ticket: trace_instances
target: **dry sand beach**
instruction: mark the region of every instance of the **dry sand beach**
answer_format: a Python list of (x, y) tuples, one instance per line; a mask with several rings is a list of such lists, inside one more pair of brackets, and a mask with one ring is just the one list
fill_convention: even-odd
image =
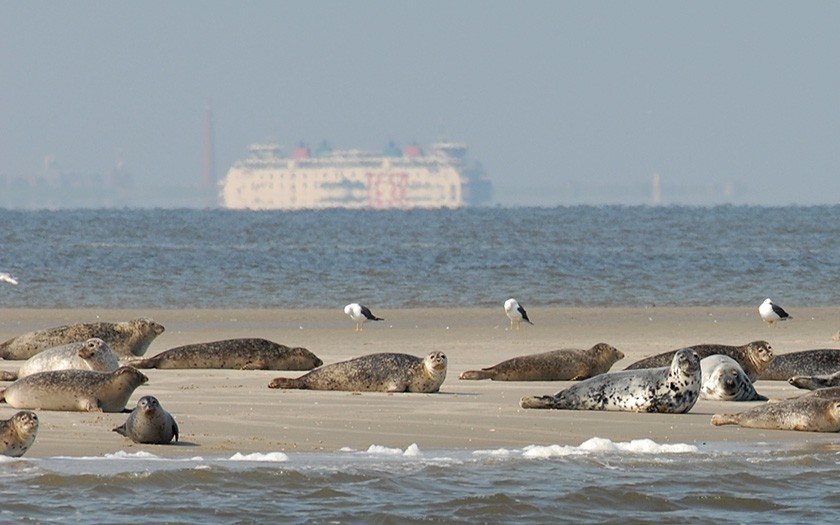
[[(710, 426), (711, 415), (717, 412), (737, 412), (757, 404), (699, 400), (689, 414), (675, 415), (571, 411), (522, 410), (518, 403), (523, 395), (553, 394), (568, 384), (564, 382), (503, 382), (458, 380), (460, 372), (493, 365), (511, 357), (562, 348), (587, 348), (600, 341), (612, 344), (627, 355), (612, 368), (616, 371), (645, 356), (697, 343), (743, 344), (760, 338), (769, 341), (777, 354), (816, 348), (840, 348), (833, 337), (840, 329), (840, 308), (787, 308), (795, 319), (771, 329), (759, 319), (757, 308), (527, 308), (534, 325), (510, 332), (503, 309), (382, 309), (371, 306), (386, 321), (366, 324), (363, 332), (354, 333), (354, 323), (338, 308), (331, 310), (93, 310), (0, 309), (0, 341), (35, 330), (79, 322), (128, 320), (148, 316), (163, 324), (167, 330), (152, 343), (147, 356), (184, 344), (239, 337), (262, 337), (291, 346), (305, 346), (328, 364), (374, 352), (403, 352), (419, 356), (442, 349), (450, 359), (447, 378), (438, 394), (398, 394), (270, 390), (266, 384), (276, 376), (296, 377), (303, 372), (219, 370), (144, 370), (150, 381), (133, 392), (128, 409), (143, 395), (154, 395), (175, 418), (182, 430), (178, 445), (137, 445), (110, 430), (126, 421), (127, 414), (38, 411), (41, 427), (28, 457), (100, 455), (113, 452), (147, 450), (166, 457), (229, 455), (238, 452), (336, 451), (344, 447), (363, 450), (373, 444), (404, 448), (415, 442), (421, 449), (466, 449), (519, 448), (532, 444), (578, 444), (593, 436), (619, 441), (648, 438), (658, 443), (701, 443), (729, 441), (835, 443), (838, 435)], [(786, 397), (803, 393), (784, 382), (758, 381), (755, 389), (769, 397)], [(0, 361), (2, 370), (16, 370), (22, 361)], [(9, 418), (17, 410), (1, 403), (0, 417)]]

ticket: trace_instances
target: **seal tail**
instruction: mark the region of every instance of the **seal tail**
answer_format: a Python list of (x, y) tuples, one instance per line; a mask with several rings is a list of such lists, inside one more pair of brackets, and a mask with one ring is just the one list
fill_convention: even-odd
[(14, 372), (4, 371), (0, 371), (0, 381), (12, 381), (12, 382), (18, 379), (18, 374)]
[(718, 426), (731, 424), (735, 425), (739, 424), (737, 414), (714, 414), (711, 419), (711, 425)]
[(268, 384), (268, 388), (277, 389), (306, 389), (304, 382), (299, 378), (294, 378), (276, 377)]
[(158, 367), (159, 359), (153, 357), (150, 358), (131, 360), (126, 363), (138, 369), (153, 369)]
[(493, 377), (491, 373), (485, 370), (469, 370), (463, 372), (459, 375), (459, 379), (464, 380), (477, 380), (492, 379)]
[(527, 396), (520, 399), (520, 407), (527, 409), (561, 409), (565, 407), (556, 396)]

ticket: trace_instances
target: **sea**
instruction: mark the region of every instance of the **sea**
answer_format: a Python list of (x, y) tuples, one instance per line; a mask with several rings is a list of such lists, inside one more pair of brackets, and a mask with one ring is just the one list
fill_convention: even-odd
[[(452, 210), (255, 212), (220, 210), (123, 209), (34, 211), (0, 210), (0, 272), (10, 273), (19, 284), (0, 283), (0, 308), (336, 308), (355, 300), (377, 308), (499, 307), (510, 296), (528, 307), (758, 306), (767, 296), (787, 308), (840, 305), (840, 206), (790, 207), (572, 206), (552, 208), (475, 208)], [(371, 443), (368, 449), (304, 453), (270, 449), (260, 453), (173, 459), (156, 456), (154, 450), (89, 457), (0, 458), (0, 523), (310, 523), (314, 524), (541, 523), (794, 523), (840, 520), (840, 440), (816, 445), (803, 436), (802, 443), (702, 443), (666, 444), (645, 440), (614, 442), (595, 436), (577, 445), (488, 450), (426, 450), (411, 442), (396, 450)]]

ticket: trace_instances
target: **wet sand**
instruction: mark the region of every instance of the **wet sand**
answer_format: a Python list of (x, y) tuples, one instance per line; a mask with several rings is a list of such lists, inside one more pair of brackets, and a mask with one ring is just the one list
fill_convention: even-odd
[[(127, 405), (130, 410), (142, 395), (154, 395), (175, 417), (182, 431), (178, 445), (138, 445), (110, 430), (124, 422), (128, 414), (38, 411), (41, 423), (38, 438), (26, 456), (94, 456), (120, 451), (146, 450), (161, 456), (224, 456), (239, 452), (335, 451), (342, 448), (367, 449), (371, 444), (403, 448), (415, 443), (422, 449), (471, 449), (520, 448), (529, 445), (578, 445), (592, 436), (624, 441), (647, 438), (659, 443), (698, 443), (740, 441), (813, 443), (836, 442), (838, 435), (710, 426), (712, 413), (741, 411), (760, 402), (735, 403), (700, 400), (687, 415), (608, 412), (524, 410), (518, 406), (521, 396), (552, 394), (567, 386), (568, 382), (506, 382), (458, 380), (461, 371), (490, 366), (511, 357), (564, 348), (588, 348), (599, 342), (612, 344), (627, 355), (611, 369), (619, 370), (642, 357), (698, 343), (742, 344), (759, 339), (768, 340), (777, 354), (817, 348), (840, 348), (833, 337), (840, 329), (840, 308), (788, 308), (794, 319), (771, 329), (759, 319), (757, 308), (527, 308), (534, 325), (512, 332), (501, 308), (495, 309), (372, 309), (386, 321), (366, 324), (363, 332), (354, 333), (354, 323), (338, 308), (332, 310), (82, 310), (0, 309), (0, 341), (34, 330), (78, 322), (117, 321), (149, 316), (167, 327), (146, 352), (150, 356), (179, 345), (238, 337), (261, 337), (291, 346), (305, 346), (328, 364), (375, 352), (401, 352), (421, 356), (440, 349), (449, 357), (448, 377), (437, 394), (402, 394), (268, 390), (267, 383), (276, 376), (296, 377), (304, 372), (221, 370), (144, 370), (150, 381), (136, 390)], [(803, 393), (785, 382), (758, 381), (755, 389), (771, 398), (787, 397)], [(23, 361), (0, 361), (1, 370), (16, 370)], [(0, 418), (10, 418), (17, 410), (0, 403)]]

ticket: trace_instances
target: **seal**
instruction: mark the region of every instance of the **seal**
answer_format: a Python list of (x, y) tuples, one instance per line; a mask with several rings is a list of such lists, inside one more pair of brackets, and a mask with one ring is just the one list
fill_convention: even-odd
[(128, 417), (127, 422), (111, 430), (129, 438), (136, 443), (151, 444), (168, 444), (174, 438), (177, 443), (179, 436), (178, 426), (171, 414), (164, 410), (157, 399), (152, 396), (144, 396), (139, 399), (137, 404)]
[(119, 357), (143, 356), (153, 340), (165, 330), (163, 326), (148, 318), (141, 318), (128, 321), (114, 323), (104, 322), (71, 324), (27, 333), (0, 343), (0, 358), (8, 360), (25, 360), (46, 349), (74, 342), (85, 341), (90, 338), (97, 337), (105, 341)]
[(376, 392), (400, 392), (429, 393), (438, 392), (446, 376), (447, 358), (443, 352), (435, 351), (422, 358), (402, 353), (383, 353), (371, 354), (345, 361), (323, 366), (297, 378), (289, 378), (279, 377), (272, 380), (267, 387), (271, 388)]
[(624, 353), (605, 343), (599, 343), (587, 350), (571, 349), (563, 349), (547, 352), (516, 357), (506, 360), (491, 367), (478, 370), (470, 370), (460, 373), (459, 380), (479, 380), (488, 379), (498, 381), (574, 381), (586, 379), (609, 371), (613, 364), (624, 357)]
[(715, 354), (701, 359), (701, 367), (702, 381), (700, 395), (701, 399), (728, 401), (766, 401), (767, 397), (757, 393), (752, 383), (738, 363), (728, 356), (721, 354)]
[[(733, 346), (717, 344), (705, 344), (690, 346), (699, 354), (701, 359), (716, 354), (726, 355), (734, 359), (742, 368), (752, 382), (758, 381), (760, 375), (775, 358), (769, 343), (765, 341), (754, 341), (745, 345), (739, 346)], [(632, 370), (668, 366), (675, 351), (670, 351), (646, 358), (629, 365), (625, 370)]]
[(765, 404), (736, 414), (729, 414), (723, 413), (712, 415), (711, 424), (717, 426), (731, 424), (749, 428), (807, 431), (816, 432), (840, 432), (840, 397), (828, 398), (811, 395), (807, 395), (796, 398)]
[(91, 338), (86, 341), (67, 344), (45, 350), (28, 359), (19, 369), (17, 375), (17, 379), (40, 372), (55, 370), (75, 369), (111, 372), (120, 367), (118, 358), (111, 348), (100, 338)]
[(675, 353), (670, 367), (613, 372), (599, 375), (583, 381), (557, 393), (555, 396), (523, 397), (520, 401), (521, 408), (538, 408), (580, 410), (600, 410), (669, 413), (686, 413), (693, 407), (699, 396), (701, 381), (700, 357), (697, 352), (691, 349), (681, 349)]
[(818, 376), (794, 376), (788, 379), (789, 384), (801, 389), (814, 390), (825, 389), (840, 386), (840, 371), (833, 374)]
[(773, 362), (760, 374), (760, 379), (785, 381), (794, 376), (806, 376), (829, 375), (840, 370), (840, 349), (815, 349), (786, 353), (777, 355)]
[(21, 409), (34, 409), (64, 411), (82, 411), (119, 412), (123, 411), (129, 398), (135, 389), (149, 380), (146, 376), (133, 367), (123, 366), (112, 372), (100, 372), (85, 370), (66, 370), (41, 372), (19, 379), (0, 392), (0, 401), (4, 400), (13, 407)]
[(323, 364), (319, 358), (305, 348), (291, 348), (265, 339), (253, 338), (241, 338), (186, 345), (173, 348), (148, 358), (130, 361), (131, 366), (142, 369), (152, 368), (165, 369), (193, 369), (197, 368), (210, 369), (275, 370), (310, 370)]
[(37, 415), (31, 411), (19, 411), (9, 419), (5, 420), (0, 420), (0, 454), (12, 457), (20, 457), (24, 455), (34, 442), (36, 437), (39, 426), (39, 421)]

